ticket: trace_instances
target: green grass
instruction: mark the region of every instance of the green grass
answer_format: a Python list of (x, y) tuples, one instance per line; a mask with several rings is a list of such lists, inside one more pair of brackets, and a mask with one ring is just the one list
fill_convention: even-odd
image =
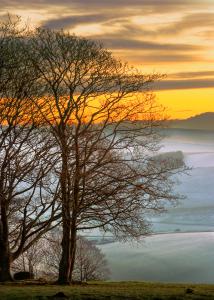
[[(214, 299), (214, 285), (177, 284), (150, 283), (144, 282), (92, 282), (87, 285), (81, 286), (80, 285), (70, 286), (42, 285), (33, 285), (20, 283), (4, 284), (0, 285), (0, 299), (2, 300), (23, 299), (21, 300), (36, 299), (47, 299), (58, 292), (64, 292), (66, 296), (70, 297), (71, 300), (91, 300), (95, 299), (112, 300), (120, 300), (125, 299), (129, 300), (142, 299), (164, 300), (193, 299)], [(193, 294), (186, 294), (186, 288), (190, 288), (193, 290)]]

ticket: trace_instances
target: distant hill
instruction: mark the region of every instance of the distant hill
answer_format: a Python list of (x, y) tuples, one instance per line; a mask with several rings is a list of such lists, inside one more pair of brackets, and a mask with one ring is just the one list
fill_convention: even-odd
[(192, 129), (197, 130), (209, 130), (214, 131), (214, 112), (206, 112), (187, 119), (181, 120), (173, 120), (169, 121), (169, 127), (172, 128)]

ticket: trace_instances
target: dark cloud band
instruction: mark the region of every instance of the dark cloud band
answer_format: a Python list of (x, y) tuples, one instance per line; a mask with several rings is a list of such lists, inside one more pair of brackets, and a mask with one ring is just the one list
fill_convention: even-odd
[(111, 14), (107, 15), (103, 14), (92, 14), (86, 15), (88, 14), (84, 15), (74, 15), (58, 18), (48, 20), (42, 24), (44, 26), (49, 28), (54, 29), (71, 28), (76, 26), (77, 25), (94, 23), (98, 23), (106, 21), (115, 17)]
[(214, 78), (212, 79), (205, 79), (179, 80), (166, 80), (158, 82), (155, 83), (153, 87), (154, 90), (168, 90), (187, 89), (206, 88), (213, 88), (214, 86)]
[(157, 51), (162, 50), (166, 51), (170, 50), (175, 51), (173, 50), (180, 51), (190, 51), (199, 50), (203, 48), (199, 45), (183, 44), (161, 43), (149, 41), (145, 41), (119, 38), (118, 36), (114, 36), (113, 38), (102, 38), (101, 36), (99, 40), (103, 42), (104, 46), (105, 46), (111, 49), (127, 49), (134, 50), (132, 49), (139, 50), (152, 50)]

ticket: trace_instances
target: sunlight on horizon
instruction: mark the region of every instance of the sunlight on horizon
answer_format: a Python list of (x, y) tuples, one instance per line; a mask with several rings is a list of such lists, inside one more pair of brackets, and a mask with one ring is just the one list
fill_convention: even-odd
[(160, 103), (166, 108), (170, 118), (174, 118), (183, 119), (203, 113), (208, 112), (214, 112), (214, 89), (194, 89), (174, 90), (170, 90), (160, 91), (156, 92), (157, 98)]

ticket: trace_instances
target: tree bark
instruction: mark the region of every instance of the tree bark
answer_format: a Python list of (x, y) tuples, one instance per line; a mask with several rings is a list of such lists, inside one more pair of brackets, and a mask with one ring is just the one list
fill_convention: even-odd
[(76, 251), (76, 237), (77, 233), (76, 226), (76, 219), (74, 219), (72, 223), (64, 222), (63, 227), (62, 249), (62, 256), (60, 261), (59, 270), (58, 284), (70, 284), (72, 280), (72, 276), (74, 268)]
[(4, 197), (3, 190), (4, 171), (3, 173), (4, 168), (2, 167), (1, 173), (0, 196), (0, 282), (11, 281), (12, 281), (12, 277), (10, 273), (10, 257), (9, 238), (8, 217), (8, 214), (7, 203)]
[(62, 221), (63, 225), (63, 229), (62, 248), (62, 254), (59, 266), (59, 273), (58, 280), (58, 284), (70, 284), (70, 277), (71, 257), (71, 253), (70, 248), (71, 250), (70, 233), (70, 223), (67, 219), (65, 215), (66, 215), (65, 209), (63, 209), (63, 217)]
[(71, 229), (70, 244), (71, 242), (70, 257), (70, 270), (69, 279), (71, 283), (72, 281), (72, 276), (74, 268), (75, 263), (76, 249), (76, 240), (77, 236), (75, 235), (77, 235), (76, 224), (76, 220), (75, 220), (72, 225)]
[(0, 245), (0, 282), (12, 281), (13, 280), (11, 275), (10, 272), (10, 257), (6, 248), (4, 244), (3, 246), (1, 242)]
[(1, 210), (0, 229), (0, 282), (11, 281), (13, 280), (11, 275), (10, 272), (10, 256), (8, 238), (8, 228), (6, 212), (2, 204), (1, 206)]
[(58, 284), (70, 284), (70, 278), (71, 256), (71, 249), (70, 232), (71, 228), (70, 207), (70, 197), (68, 189), (68, 159), (67, 155), (68, 155), (66, 139), (65, 134), (65, 128), (63, 128), (61, 137), (62, 149), (62, 168), (61, 177), (60, 182), (61, 180), (62, 208), (62, 225), (63, 229), (62, 246), (62, 256), (60, 261), (59, 268)]

